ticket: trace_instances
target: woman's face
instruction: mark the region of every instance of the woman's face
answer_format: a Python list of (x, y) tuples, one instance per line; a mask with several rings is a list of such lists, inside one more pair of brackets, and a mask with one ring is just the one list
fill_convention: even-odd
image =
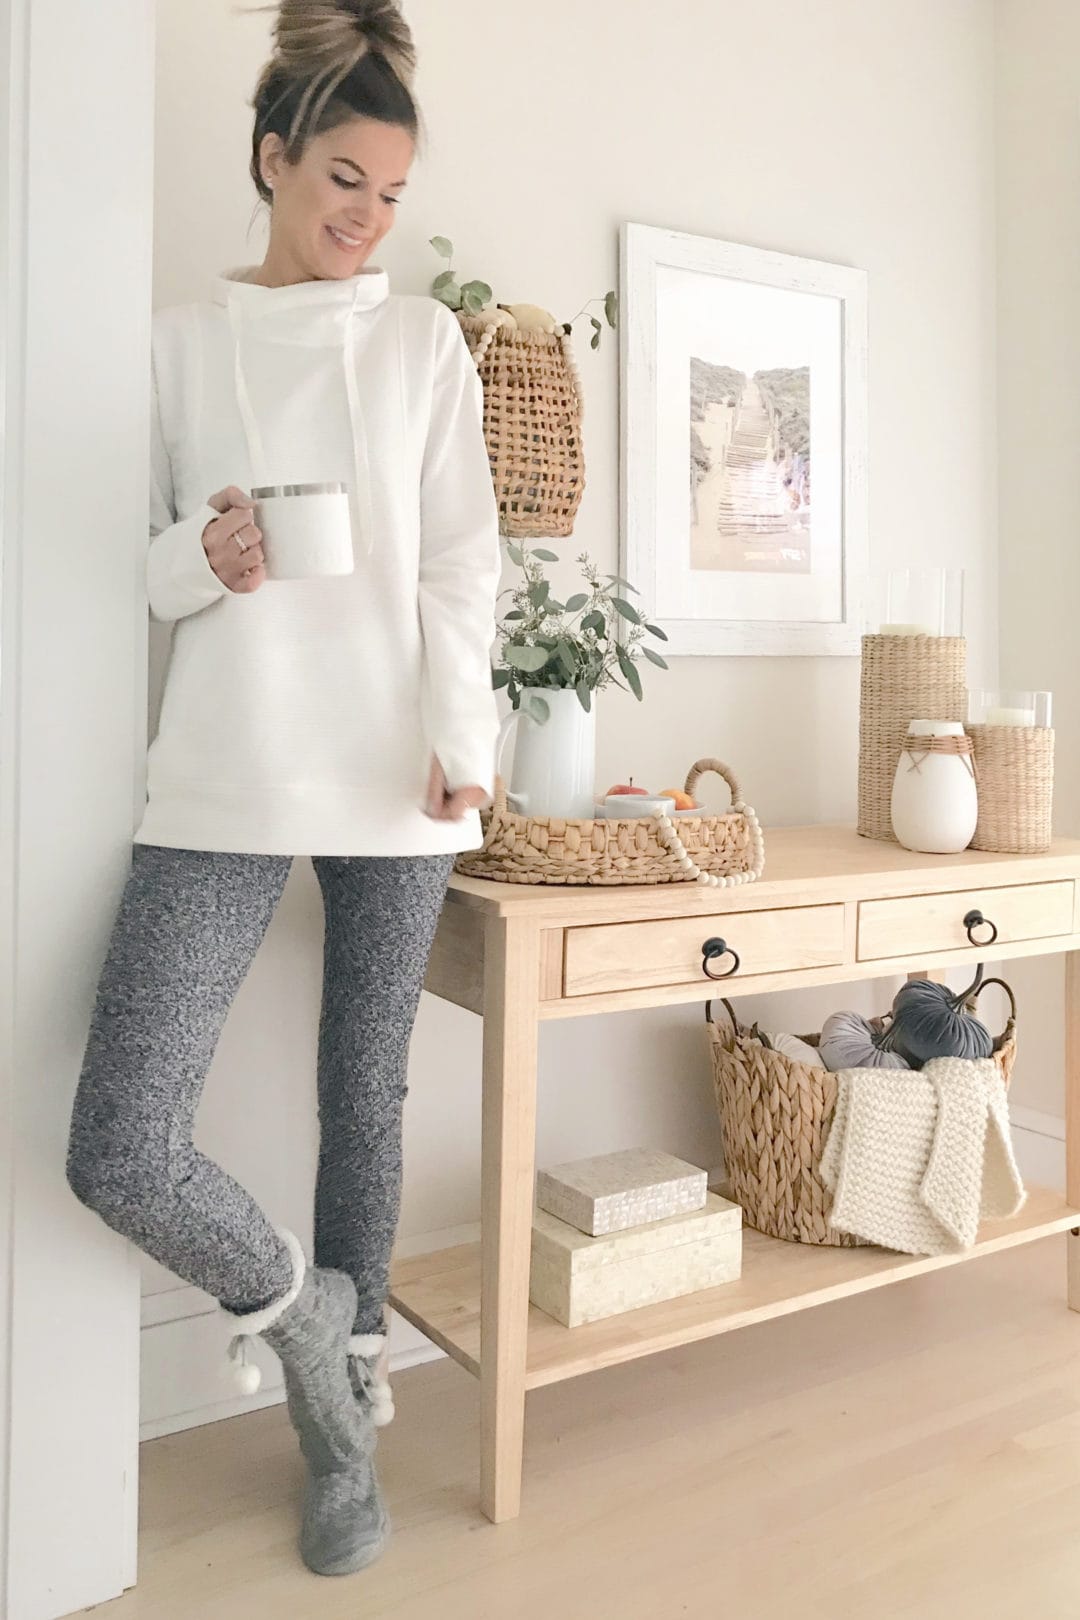
[(339, 279), (357, 274), (393, 225), (394, 216), (414, 155), (414, 142), (407, 130), (365, 118), (355, 118), (311, 139), (299, 164), (291, 165), (284, 158), (281, 138), (267, 134), (261, 148), (262, 172), (273, 192), (270, 244), (267, 257), (309, 279)]

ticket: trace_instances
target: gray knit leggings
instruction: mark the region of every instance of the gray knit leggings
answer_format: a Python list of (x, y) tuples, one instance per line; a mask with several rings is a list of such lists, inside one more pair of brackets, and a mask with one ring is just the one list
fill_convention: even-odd
[[(259, 1310), (287, 1292), (293, 1278), (289, 1255), (269, 1218), (241, 1186), (193, 1145), (194, 1116), (222, 1026), (271, 920), (291, 865), (291, 857), (209, 852), (136, 844), (101, 976), (70, 1126), (66, 1176), (76, 1195), (114, 1228), (186, 1281), (207, 1291), (232, 1312)], [(407, 1053), (430, 949), (453, 863), (452, 854), (414, 857), (314, 857), (325, 913), (324, 973), (317, 1064), (320, 1143), (315, 1194), (314, 1255), (316, 1264), (342, 1269), (354, 1279), (360, 1299), (354, 1333), (381, 1332), (391, 1250), (400, 1205), (402, 1107), (407, 1088)]]

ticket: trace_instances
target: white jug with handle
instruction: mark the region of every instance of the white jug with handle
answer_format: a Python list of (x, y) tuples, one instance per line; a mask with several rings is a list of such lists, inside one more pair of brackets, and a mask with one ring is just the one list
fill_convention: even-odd
[[(496, 771), (499, 775), (503, 749), (511, 731), (517, 727), (512, 772), (506, 795), (513, 811), (531, 816), (592, 820), (595, 814), (595, 710), (584, 711), (575, 689), (527, 689), (522, 695), (521, 707), (506, 716), (500, 729), (496, 751)], [(548, 714), (542, 719), (532, 712), (532, 704), (546, 703)]]

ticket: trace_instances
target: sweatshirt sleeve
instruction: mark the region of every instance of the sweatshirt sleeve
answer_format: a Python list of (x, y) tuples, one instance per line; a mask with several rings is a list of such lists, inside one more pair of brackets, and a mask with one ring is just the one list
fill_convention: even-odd
[(152, 618), (166, 623), (194, 613), (220, 598), (228, 588), (213, 571), (202, 545), (202, 534), (208, 522), (220, 515), (209, 503), (177, 522), (170, 460), (162, 428), (156, 369), (151, 365), (151, 405), (149, 519), (150, 546), (147, 558), (147, 591)]
[(433, 396), (421, 476), (419, 611), (423, 638), (422, 711), (428, 740), (445, 773), (449, 790), (476, 784), (491, 795), (494, 784), (494, 751), (499, 721), (489, 658), (495, 635), (495, 604), (501, 572), (498, 513), (483, 428), (483, 387), (464, 336), (452, 312), (444, 311), (437, 330)]

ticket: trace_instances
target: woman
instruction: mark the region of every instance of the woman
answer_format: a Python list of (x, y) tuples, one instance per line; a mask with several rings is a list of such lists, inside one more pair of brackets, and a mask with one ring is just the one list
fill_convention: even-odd
[[(478, 808), (491, 796), (497, 719), (489, 666), (499, 565), (497, 513), (482, 429), (482, 387), (456, 319), (435, 299), (389, 295), (386, 274), (369, 260), (393, 221), (418, 139), (412, 36), (392, 0), (283, 0), (275, 22), (275, 50), (255, 93), (252, 179), (270, 209), (269, 245), (262, 265), (218, 276), (211, 301), (162, 310), (154, 315), (151, 516), (147, 577), (151, 615), (175, 625), (160, 724), (148, 758), (148, 799), (102, 975), (71, 1121), (67, 1179), (79, 1198), (163, 1265), (216, 1297), (234, 1327), (233, 1354), (258, 1333), (282, 1359), (290, 1414), (308, 1464), (300, 1548), (309, 1567), (326, 1575), (357, 1570), (379, 1554), (389, 1529), (373, 1466), (374, 1427), (393, 1413), (379, 1370), (391, 1245), (398, 1214), (407, 1048), (454, 853), (480, 843)], [(274, 1226), (248, 1193), (192, 1145), (193, 1117), (221, 1027), (263, 937), (296, 854), (312, 856), (325, 903), (325, 954), (317, 1071), (320, 1136), (312, 1267), (293, 1233)], [(354, 571), (338, 578), (269, 579), (249, 491), (267, 482), (343, 481), (350, 486)]]

